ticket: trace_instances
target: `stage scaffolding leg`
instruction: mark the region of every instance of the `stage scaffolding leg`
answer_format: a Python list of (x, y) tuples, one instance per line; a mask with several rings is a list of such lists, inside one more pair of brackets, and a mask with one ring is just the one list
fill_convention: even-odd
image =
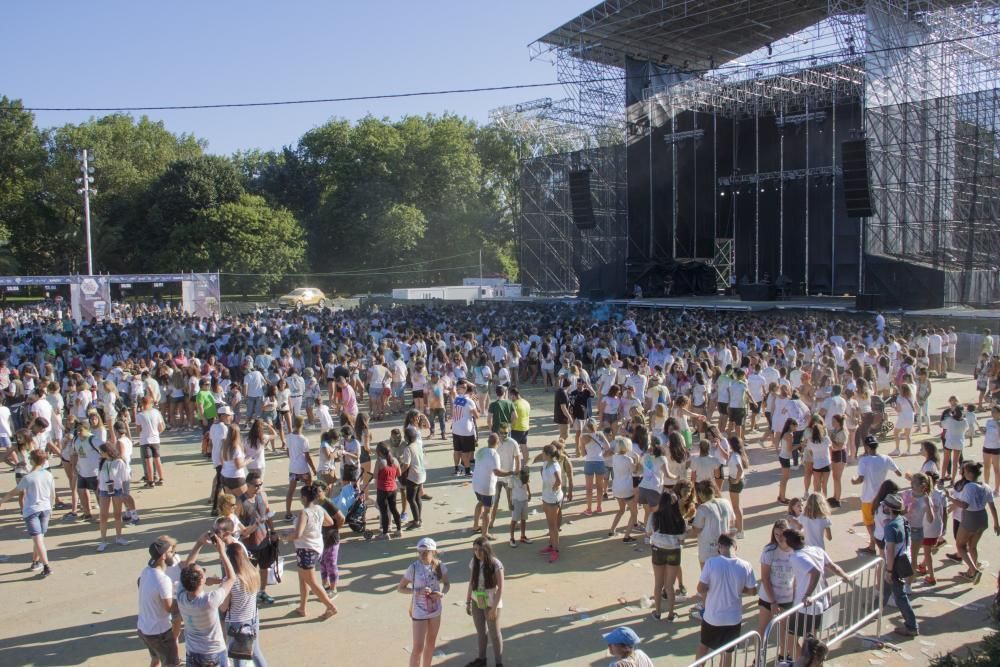
[(672, 258), (677, 259), (677, 251), (678, 233), (677, 224), (678, 202), (678, 183), (677, 164), (676, 117), (671, 100), (671, 135), (672, 181), (671, 195), (672, 249)]
[(717, 116), (717, 111), (713, 109), (713, 149), (712, 153), (713, 165), (713, 239), (718, 237), (718, 202), (719, 198), (718, 187), (718, 166), (717, 139), (718, 135)]
[(779, 137), (779, 237), (778, 241), (779, 249), (779, 276), (784, 276), (783, 256), (784, 246), (784, 142), (785, 136), (784, 127), (781, 127)]
[(836, 247), (836, 172), (837, 136), (836, 113), (836, 102), (831, 106), (831, 139), (832, 145), (831, 156), (831, 240), (830, 244), (831, 248), (830, 291), (831, 296), (835, 294), (836, 258), (835, 245)]
[[(698, 250), (698, 195), (698, 181), (697, 177), (698, 173), (697, 163), (697, 159), (699, 139), (695, 139), (692, 143), (693, 147), (693, 170), (694, 182), (692, 190), (694, 194), (692, 199), (693, 203), (693, 213), (691, 223), (692, 236), (690, 257), (699, 257)], [(697, 112), (692, 109), (693, 129), (698, 130), (698, 119)]]
[(754, 184), (755, 206), (754, 239), (754, 282), (759, 282), (759, 243), (760, 207), (760, 149), (759, 106), (756, 106), (754, 111), (755, 127), (755, 177)]
[(810, 255), (809, 240), (809, 219), (810, 189), (811, 185), (809, 172), (810, 168), (810, 123), (809, 119), (810, 115), (810, 110), (809, 101), (806, 99), (805, 106), (805, 180), (805, 203), (804, 207), (805, 219), (804, 229), (805, 233), (804, 272), (804, 296), (808, 296), (809, 292), (809, 259)]
[(648, 149), (649, 175), (649, 213), (648, 236), (648, 247), (647, 260), (652, 261), (655, 255), (654, 248), (655, 248), (654, 233), (655, 226), (654, 209), (654, 189), (653, 166), (653, 140), (654, 136), (653, 119), (653, 103), (652, 98), (649, 98), (648, 119), (649, 117), (649, 145)]

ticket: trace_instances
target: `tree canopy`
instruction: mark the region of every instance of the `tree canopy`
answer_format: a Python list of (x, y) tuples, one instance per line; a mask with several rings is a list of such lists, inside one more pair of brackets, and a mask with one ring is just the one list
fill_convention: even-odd
[(275, 151), (246, 150), (227, 157), (205, 154), (206, 143), (191, 135), (172, 133), (159, 121), (116, 114), (42, 130), (19, 102), (0, 96), (0, 272), (34, 274), (79, 272), (85, 269), (82, 202), (75, 179), (81, 175), (77, 155), (84, 147), (92, 153), (96, 193), (91, 202), (95, 270), (121, 272), (221, 270), (244, 290), (308, 282), (337, 292), (458, 280), (475, 272), (480, 250), (486, 270), (516, 278), (515, 239), (518, 164), (516, 139), (499, 128), (451, 115), (407, 116), (397, 120), (369, 116), (354, 122), (336, 118), (307, 132), (295, 143)]

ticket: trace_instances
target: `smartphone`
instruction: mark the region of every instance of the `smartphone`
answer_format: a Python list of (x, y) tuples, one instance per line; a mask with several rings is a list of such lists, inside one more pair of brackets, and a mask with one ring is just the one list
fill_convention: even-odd
[(266, 518), (270, 520), (271, 518), (272, 520), (275, 515), (275, 512), (273, 511), (269, 511), (266, 516)]

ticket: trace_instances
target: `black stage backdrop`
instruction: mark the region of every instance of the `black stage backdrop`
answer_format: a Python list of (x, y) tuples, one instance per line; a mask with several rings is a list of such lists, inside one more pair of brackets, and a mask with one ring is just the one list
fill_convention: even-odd
[[(669, 122), (653, 130), (652, 143), (647, 136), (628, 144), (629, 268), (674, 258), (713, 258), (716, 238), (735, 238), (735, 274), (752, 281), (784, 274), (796, 290), (805, 288), (807, 280), (809, 293), (857, 293), (860, 253), (860, 219), (846, 217), (841, 177), (812, 176), (808, 179), (784, 180), (783, 194), (777, 178), (728, 186), (716, 185), (718, 178), (795, 171), (808, 165), (813, 168), (833, 166), (836, 146), (836, 164), (839, 169), (842, 141), (854, 139), (864, 120), (858, 103), (846, 103), (822, 109), (826, 118), (805, 123), (787, 123), (782, 130), (772, 116), (730, 118), (710, 113), (688, 111), (677, 114), (675, 131)], [(685, 132), (701, 129), (703, 136), (669, 143), (672, 131)], [(674, 146), (676, 150), (677, 193), (676, 215), (673, 200)]]

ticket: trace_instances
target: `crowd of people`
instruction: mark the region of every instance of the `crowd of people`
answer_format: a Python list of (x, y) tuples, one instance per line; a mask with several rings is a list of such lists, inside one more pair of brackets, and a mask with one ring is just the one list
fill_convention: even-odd
[[(742, 631), (741, 597), (758, 596), (758, 630), (786, 609), (802, 604), (798, 635), (780, 645), (787, 660), (819, 665), (826, 650), (812, 638), (830, 604), (827, 576), (850, 576), (826, 554), (833, 516), (859, 486), (861, 520), (871, 541), (859, 551), (885, 558), (885, 588), (904, 620), (897, 633), (912, 636), (920, 632), (910, 596), (931, 594), (937, 583), (936, 553), (951, 536), (955, 548), (945, 558), (965, 565), (961, 578), (977, 584), (983, 574), (978, 544), (990, 525), (1000, 534), (993, 498), (1000, 488), (1000, 361), (987, 334), (975, 372), (979, 402), (964, 406), (953, 396), (941, 416), (931, 414), (931, 404), (943, 402), (934, 379), (956, 370), (957, 333), (941, 329), (891, 330), (884, 321), (838, 315), (645, 310), (596, 319), (587, 304), (530, 302), (517, 304), (254, 312), (215, 319), (195, 319), (165, 307), (116, 305), (106, 321), (77, 325), (52, 307), (7, 310), (0, 334), (0, 442), (17, 484), (1, 501), (17, 497), (33, 549), (31, 569), (46, 578), (54, 572), (44, 539), (53, 512), (64, 510), (61, 520), (97, 523), (97, 552), (129, 544), (124, 527), (141, 523), (131, 478), (137, 452), (145, 489), (160, 488), (182, 472), (160, 458), (163, 433), (197, 436), (214, 473), (204, 480), (214, 519), (183, 562), (168, 534), (155, 539), (139, 581), (138, 631), (154, 665), (180, 665), (182, 635), (188, 664), (265, 664), (258, 607), (276, 603), (266, 589), (281, 580), (282, 550), (293, 550), (300, 593), (295, 613), (306, 617), (310, 595), (323, 606), (322, 621), (337, 615), (340, 540), (417, 537), (417, 557), (402, 575), (397, 590), (410, 597), (411, 667), (431, 665), (451, 579), (424, 518), (427, 476), (468, 478), (475, 499), (465, 603), (479, 641), (473, 667), (503, 663), (502, 612), (506, 578), (497, 547), (516, 549), (537, 543), (546, 565), (573, 558), (574, 543), (559, 534), (570, 511), (627, 544), (647, 546), (654, 572), (648, 604), (654, 620), (672, 623), (689, 595), (691, 616), (701, 622), (699, 656), (724, 646)], [(746, 530), (741, 494), (755, 484), (750, 455), (758, 462), (777, 459), (779, 516), (757, 566), (737, 556)], [(617, 667), (652, 665), (631, 628), (620, 628), (604, 636)], [(453, 456), (449, 470), (428, 470), (426, 449), (450, 437)], [(217, 551), (221, 576), (211, 576), (198, 562), (203, 547)], [(683, 549), (696, 548), (700, 572), (684, 580)], [(506, 546), (493, 533), (503, 505), (510, 513)], [(527, 399), (545, 392), (552, 417), (540, 418)], [(287, 456), (288, 482), (269, 472), (268, 459)], [(284, 507), (272, 508), (264, 486), (284, 489)], [(540, 499), (544, 529), (528, 518)], [(379, 521), (365, 524), (372, 498)], [(378, 426), (392, 427), (387, 439), (374, 438)], [(52, 471), (61, 470), (67, 483), (56, 486)]]

